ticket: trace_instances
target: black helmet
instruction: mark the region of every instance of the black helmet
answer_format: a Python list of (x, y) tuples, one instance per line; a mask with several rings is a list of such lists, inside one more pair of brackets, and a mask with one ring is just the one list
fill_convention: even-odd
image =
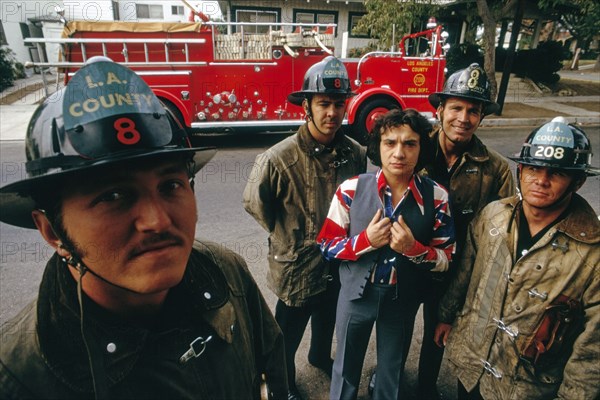
[(455, 97), (462, 98), (471, 101), (482, 102), (484, 115), (491, 114), (499, 110), (499, 105), (491, 100), (490, 85), (486, 73), (477, 63), (473, 63), (467, 68), (454, 72), (446, 81), (442, 92), (431, 93), (428, 98), (431, 105), (437, 109), (443, 98)]
[(66, 87), (48, 98), (35, 110), (28, 127), (25, 141), (27, 178), (0, 188), (0, 221), (27, 228), (36, 228), (30, 215), (35, 206), (34, 196), (38, 200), (50, 192), (55, 185), (72, 177), (75, 172), (92, 171), (96, 168), (119, 162), (178, 153), (184, 155), (188, 152), (195, 173), (211, 159), (217, 151), (212, 148), (193, 148), (185, 131), (160, 102), (145, 82), (131, 70), (102, 57), (100, 60), (93, 58), (75, 74)]
[(527, 138), (518, 156), (508, 157), (512, 160), (522, 164), (573, 171), (583, 171), (589, 176), (598, 175), (600, 172), (591, 167), (591, 160), (592, 154), (590, 142), (584, 131), (572, 124), (568, 124), (564, 117), (556, 117), (552, 121), (541, 126), (532, 131)]
[(329, 56), (310, 67), (305, 74), (302, 89), (301, 91), (294, 92), (288, 95), (288, 99), (292, 104), (301, 105), (304, 99), (313, 94), (342, 94), (348, 97), (355, 95), (351, 90), (349, 77), (346, 69), (343, 63), (338, 59), (332, 56)]

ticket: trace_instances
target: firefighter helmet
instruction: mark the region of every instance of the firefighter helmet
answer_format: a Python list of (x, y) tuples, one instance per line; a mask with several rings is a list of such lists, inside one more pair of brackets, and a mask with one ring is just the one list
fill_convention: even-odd
[(472, 101), (483, 103), (483, 114), (487, 115), (498, 111), (499, 105), (491, 100), (491, 96), (490, 85), (486, 73), (477, 63), (473, 63), (467, 68), (454, 72), (446, 81), (442, 92), (432, 93), (429, 97), (430, 104), (437, 109), (443, 99), (451, 97), (456, 97)]
[(572, 124), (568, 124), (564, 117), (556, 117), (550, 122), (535, 129), (530, 133), (522, 147), (519, 154), (509, 158), (517, 163), (536, 166), (573, 171), (584, 171), (588, 176), (599, 175), (599, 171), (591, 167), (591, 160), (592, 154), (590, 142), (584, 131)]
[(348, 97), (355, 95), (351, 90), (349, 77), (346, 69), (343, 63), (338, 59), (332, 56), (329, 56), (310, 67), (305, 74), (301, 91), (294, 92), (288, 95), (288, 99), (292, 104), (301, 105), (304, 99), (313, 94), (342, 94)]
[(80, 69), (65, 87), (48, 98), (34, 111), (27, 130), (25, 142), (26, 152), (26, 178), (10, 184), (0, 189), (0, 220), (13, 225), (35, 229), (30, 212), (36, 208), (35, 198), (40, 201), (59, 184), (72, 177), (75, 172), (85, 172), (119, 162), (174, 154), (189, 155), (194, 174), (214, 156), (216, 150), (212, 148), (195, 148), (191, 146), (186, 131), (162, 104), (143, 80), (131, 70), (105, 58), (98, 60), (93, 58)]

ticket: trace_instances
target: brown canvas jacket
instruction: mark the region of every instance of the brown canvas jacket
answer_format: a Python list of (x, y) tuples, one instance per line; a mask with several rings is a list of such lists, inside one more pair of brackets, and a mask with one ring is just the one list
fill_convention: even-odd
[[(458, 377), (468, 391), (479, 384), (482, 396), (487, 399), (597, 399), (600, 395), (600, 291), (600, 222), (589, 204), (578, 195), (574, 195), (567, 217), (555, 225), (522, 257), (515, 256), (517, 228), (513, 218), (518, 214), (515, 209), (519, 200), (516, 196), (495, 202), (486, 207), (472, 223), (463, 256), (458, 266), (457, 272), (441, 302), (440, 321), (455, 324), (449, 336), (446, 354), (455, 366)], [(533, 337), (547, 307), (561, 295), (575, 299), (582, 304), (582, 316), (572, 327), (566, 340), (555, 349), (555, 355), (539, 365), (534, 366), (519, 357)]]
[[(514, 195), (516, 186), (507, 159), (492, 149), (486, 147), (478, 137), (474, 134), (470, 149), (466, 151), (458, 161), (458, 165), (450, 180), (449, 191), (452, 214), (455, 224), (458, 251), (461, 251), (466, 237), (468, 226), (477, 213), (488, 204), (493, 201)], [(432, 133), (431, 139), (435, 147), (435, 158), (441, 150), (439, 143), (439, 129)], [(437, 181), (437, 175), (433, 164), (428, 164), (422, 173)]]
[(243, 195), (244, 208), (269, 234), (268, 272), (267, 277), (269, 287), (287, 306), (301, 306), (311, 297), (324, 291), (330, 278), (328, 265), (322, 258), (316, 238), (327, 215), (330, 203), (338, 186), (345, 180), (366, 171), (366, 150), (356, 142), (338, 132), (330, 150), (316, 142), (310, 134), (306, 124), (294, 135), (285, 139), (258, 156)]
[[(135, 399), (163, 398), (194, 399), (203, 398), (260, 399), (261, 374), (265, 373), (268, 384), (276, 399), (287, 398), (287, 378), (282, 334), (242, 258), (215, 244), (196, 242), (183, 281), (169, 293), (163, 315), (156, 327), (149, 329), (133, 326), (125, 321), (116, 321), (84, 297), (84, 319), (88, 345), (95, 350), (92, 363), (98, 368), (95, 377), (106, 391), (105, 397)], [(40, 296), (17, 316), (2, 327), (0, 354), (0, 399), (43, 398), (66, 399), (94, 398), (88, 355), (80, 331), (79, 305), (77, 301), (76, 284), (56, 254), (49, 262), (40, 289)], [(190, 342), (200, 336), (208, 340), (204, 353), (182, 364), (178, 360), (190, 347)]]

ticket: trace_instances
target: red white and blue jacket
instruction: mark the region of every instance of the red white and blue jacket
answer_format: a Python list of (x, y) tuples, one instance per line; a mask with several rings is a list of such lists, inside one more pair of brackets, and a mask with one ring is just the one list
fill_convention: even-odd
[[(442, 272), (448, 269), (449, 261), (454, 250), (454, 227), (449, 208), (447, 191), (442, 187), (430, 179), (413, 175), (404, 196), (394, 209), (391, 199), (391, 190), (380, 168), (375, 175), (380, 203), (377, 207), (384, 209), (384, 216), (394, 221), (402, 214), (404, 218), (411, 213), (417, 218), (426, 214), (434, 214), (433, 231), (429, 235), (429, 242), (423, 243), (417, 240), (413, 246), (402, 253), (411, 262), (418, 265), (420, 269), (436, 272)], [(340, 260), (355, 261), (368, 253), (378, 250), (379, 254), (371, 271), (370, 280), (377, 283), (395, 284), (397, 276), (393, 261), (394, 253), (390, 248), (375, 249), (368, 240), (365, 227), (358, 232), (351, 232), (350, 210), (355, 198), (359, 177), (357, 176), (343, 182), (338, 188), (331, 204), (327, 218), (317, 238), (323, 255), (328, 260)], [(433, 186), (433, 203), (423, 200), (426, 185)], [(426, 210), (427, 204), (432, 204), (435, 210)], [(371, 220), (374, 214), (365, 216), (365, 220)], [(417, 228), (409, 225), (412, 230)]]

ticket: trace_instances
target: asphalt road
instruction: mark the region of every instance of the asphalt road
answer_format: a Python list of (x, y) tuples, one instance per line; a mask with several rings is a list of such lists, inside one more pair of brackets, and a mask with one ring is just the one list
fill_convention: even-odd
[[(250, 175), (255, 156), (285, 136), (280, 134), (264, 134), (240, 137), (213, 137), (202, 139), (206, 145), (214, 145), (220, 149), (215, 158), (197, 175), (196, 186), (199, 214), (196, 236), (214, 241), (241, 254), (246, 260), (268, 303), (274, 308), (276, 298), (266, 287), (266, 277), (267, 235), (243, 209), (241, 200), (244, 187)], [(0, 223), (0, 324), (4, 323), (37, 295), (37, 289), (45, 263), (51, 254), (50, 249), (35, 231), (17, 228)], [(297, 382), (306, 399), (324, 399), (328, 397), (329, 378), (305, 362), (310, 329), (307, 331), (296, 360), (298, 367)], [(24, 141), (2, 140), (0, 144), (0, 158), (1, 162), (0, 187), (24, 176)], [(517, 153), (530, 128), (490, 128), (479, 130), (478, 134), (484, 142), (501, 153), (507, 155)], [(408, 399), (414, 398), (413, 394), (416, 380), (416, 367), (418, 360), (418, 349), (422, 326), (417, 323), (411, 352), (407, 364), (405, 388)], [(455, 399), (455, 380), (453, 372), (445, 360), (438, 385), (445, 399)], [(580, 192), (600, 215), (600, 180), (596, 177), (588, 180)], [(373, 336), (364, 366), (360, 399), (368, 399), (366, 392), (367, 380), (376, 362)], [(584, 128), (593, 143), (595, 155), (600, 154), (600, 126)], [(593, 164), (598, 168), (600, 159), (596, 157)], [(2, 136), (10, 132), (0, 132)]]

